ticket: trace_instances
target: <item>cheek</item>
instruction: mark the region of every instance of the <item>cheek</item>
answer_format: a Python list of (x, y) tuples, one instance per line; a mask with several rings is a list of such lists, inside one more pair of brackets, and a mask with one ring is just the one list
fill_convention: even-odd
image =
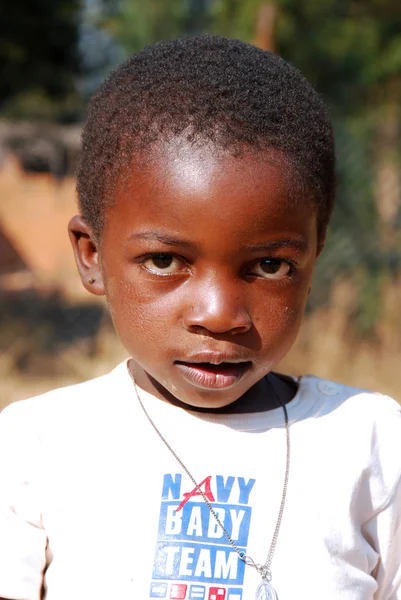
[(290, 334), (294, 327), (298, 327), (302, 321), (303, 313), (303, 307), (295, 307), (291, 305), (281, 305), (277, 307), (271, 304), (263, 311), (259, 313), (253, 320), (254, 325), (259, 331), (263, 330), (273, 335), (276, 333), (280, 335)]
[(296, 289), (291, 286), (287, 289), (275, 294), (274, 296), (268, 296), (258, 303), (258, 308), (255, 312), (253, 321), (256, 328), (268, 344), (270, 340), (279, 343), (281, 341), (286, 344), (288, 340), (294, 340), (301, 324), (308, 295), (308, 286), (303, 286)]
[(168, 336), (172, 319), (172, 300), (162, 296), (157, 297), (144, 285), (138, 286), (128, 283), (118, 284), (117, 277), (107, 281), (106, 297), (115, 329), (123, 344), (129, 349), (135, 346), (141, 345), (146, 353), (146, 347), (158, 345), (160, 341)]

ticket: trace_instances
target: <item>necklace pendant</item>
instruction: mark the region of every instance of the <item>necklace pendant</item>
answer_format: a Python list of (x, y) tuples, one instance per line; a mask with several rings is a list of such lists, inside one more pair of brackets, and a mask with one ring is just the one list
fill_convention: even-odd
[(265, 580), (262, 580), (257, 589), (256, 593), (255, 600), (278, 600), (278, 597), (276, 592), (269, 582)]

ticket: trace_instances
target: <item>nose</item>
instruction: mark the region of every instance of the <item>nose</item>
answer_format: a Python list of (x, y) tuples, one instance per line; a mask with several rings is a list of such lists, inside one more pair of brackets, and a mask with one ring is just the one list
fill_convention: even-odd
[(188, 330), (196, 332), (203, 331), (218, 334), (228, 333), (233, 334), (242, 334), (248, 332), (252, 326), (252, 321), (239, 285), (234, 279), (224, 281), (220, 279), (207, 282), (190, 291), (188, 304), (184, 317), (184, 325)]

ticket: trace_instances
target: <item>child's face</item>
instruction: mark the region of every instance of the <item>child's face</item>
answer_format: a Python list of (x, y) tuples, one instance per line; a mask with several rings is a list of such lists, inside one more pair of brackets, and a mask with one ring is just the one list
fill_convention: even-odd
[(290, 195), (291, 168), (284, 160), (261, 151), (250, 151), (236, 158), (208, 147), (195, 149), (188, 143), (169, 142), (155, 150), (148, 161), (135, 160), (129, 175), (131, 183), (120, 186), (107, 213), (101, 240), (95, 251), (82, 244), (81, 272), (88, 289), (87, 272), (96, 279), (92, 292), (106, 294), (114, 323), (119, 336), (135, 362), (135, 375), (140, 386), (168, 399), (170, 394), (188, 405), (207, 408), (226, 406), (239, 398), (269, 372), (290, 349), (298, 332), (309, 290), (312, 272), (318, 251), (316, 212), (312, 200)]

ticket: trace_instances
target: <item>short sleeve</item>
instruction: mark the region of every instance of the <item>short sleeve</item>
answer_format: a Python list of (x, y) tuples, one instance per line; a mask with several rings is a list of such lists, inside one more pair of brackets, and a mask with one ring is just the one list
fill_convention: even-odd
[[(391, 492), (386, 502), (364, 526), (364, 533), (380, 557), (374, 573), (378, 588), (373, 600), (401, 600), (401, 472), (401, 413), (398, 406), (396, 412), (392, 414), (392, 418), (383, 432), (382, 443), (383, 450), (382, 457), (382, 475), (387, 482), (386, 488), (390, 488), (392, 482)], [(383, 437), (387, 438), (384, 443)]]
[(40, 473), (43, 462), (40, 440), (35, 432), (26, 402), (20, 402), (6, 408), (0, 415), (0, 597), (22, 600), (40, 600), (46, 557), (47, 536), (42, 526), (40, 502)]
[(372, 540), (380, 556), (379, 563), (375, 572), (375, 576), (378, 586), (378, 590), (373, 598), (376, 600), (401, 600), (401, 481), (396, 489), (394, 494), (387, 506), (365, 525), (365, 533)]

